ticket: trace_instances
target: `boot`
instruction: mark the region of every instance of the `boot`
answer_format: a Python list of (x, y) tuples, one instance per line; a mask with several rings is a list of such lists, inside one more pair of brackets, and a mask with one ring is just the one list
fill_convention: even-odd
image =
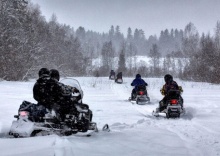
[(157, 117), (159, 116), (159, 108), (156, 108), (156, 109), (155, 113), (153, 110), (153, 115)]
[(163, 101), (160, 101), (159, 103), (159, 107), (163, 107), (164, 105)]

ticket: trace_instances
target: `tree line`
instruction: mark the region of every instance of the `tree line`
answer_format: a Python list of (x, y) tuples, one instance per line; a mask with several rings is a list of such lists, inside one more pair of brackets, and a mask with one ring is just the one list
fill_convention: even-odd
[[(184, 30), (173, 29), (169, 30), (168, 29), (162, 30), (159, 36), (153, 35), (146, 38), (144, 31), (141, 29), (134, 29), (128, 28), (126, 36), (120, 32), (120, 26), (111, 26), (108, 32), (103, 33), (95, 32), (91, 30), (86, 31), (84, 27), (81, 26), (75, 30), (73, 27), (58, 22), (55, 14), (52, 15), (49, 21), (46, 21), (38, 5), (33, 5), (29, 0), (0, 0), (0, 67), (1, 69), (0, 78), (6, 80), (25, 80), (29, 78), (36, 77), (38, 70), (42, 67), (53, 68), (57, 69), (65, 76), (107, 76), (112, 68), (118, 72), (122, 71), (124, 76), (133, 76), (137, 73), (150, 77), (157, 77), (165, 74), (170, 73), (177, 77), (185, 79), (200, 81), (208, 81), (218, 83), (218, 65), (220, 33), (220, 25), (218, 21), (214, 37), (211, 37), (209, 34), (200, 36), (193, 23), (189, 23)], [(148, 63), (143, 61), (138, 61), (138, 56), (147, 56), (151, 59)]]

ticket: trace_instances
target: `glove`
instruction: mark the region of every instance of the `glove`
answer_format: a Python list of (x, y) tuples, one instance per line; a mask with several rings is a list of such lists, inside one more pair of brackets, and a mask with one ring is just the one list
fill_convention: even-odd
[(165, 90), (162, 88), (160, 91), (163, 96), (165, 95)]
[(75, 89), (74, 87), (73, 92), (79, 93), (79, 91), (76, 87)]
[(182, 86), (179, 86), (179, 91), (182, 92), (183, 92)]

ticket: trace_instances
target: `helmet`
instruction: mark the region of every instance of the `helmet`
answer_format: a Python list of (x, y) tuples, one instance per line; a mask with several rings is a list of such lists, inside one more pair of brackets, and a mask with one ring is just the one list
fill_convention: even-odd
[(50, 71), (50, 75), (52, 79), (53, 78), (59, 81), (60, 77), (59, 71), (55, 69), (51, 69)]
[(140, 74), (136, 74), (136, 78), (141, 78), (141, 75)]
[(41, 68), (38, 73), (39, 77), (48, 76), (50, 75), (50, 71), (46, 68)]
[(164, 77), (164, 81), (167, 83), (173, 81), (173, 78), (170, 74), (166, 74)]

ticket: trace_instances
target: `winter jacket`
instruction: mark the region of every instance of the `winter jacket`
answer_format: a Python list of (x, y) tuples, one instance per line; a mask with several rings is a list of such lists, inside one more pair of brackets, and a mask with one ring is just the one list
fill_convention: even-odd
[(49, 76), (45, 76), (40, 78), (39, 78), (35, 84), (33, 88), (33, 95), (34, 99), (39, 103), (37, 104), (40, 104), (46, 107), (47, 108), (49, 104), (50, 101), (48, 100), (50, 87), (48, 86), (48, 82), (50, 78)]
[(62, 83), (61, 83), (55, 79), (52, 79), (52, 78), (48, 81), (48, 85), (50, 89), (50, 97), (49, 97), (52, 104), (56, 103), (57, 104), (61, 106), (69, 105), (71, 102), (72, 90), (67, 86)]
[(137, 77), (132, 81), (131, 86), (135, 86), (135, 90), (137, 90), (138, 86), (143, 85), (148, 86), (148, 85), (144, 80), (139, 77)]
[(182, 88), (181, 86), (181, 91), (178, 85), (175, 81), (171, 81), (171, 82), (164, 84), (161, 90), (160, 90), (162, 95), (165, 95), (166, 96), (169, 91), (172, 90), (180, 90), (181, 92)]

